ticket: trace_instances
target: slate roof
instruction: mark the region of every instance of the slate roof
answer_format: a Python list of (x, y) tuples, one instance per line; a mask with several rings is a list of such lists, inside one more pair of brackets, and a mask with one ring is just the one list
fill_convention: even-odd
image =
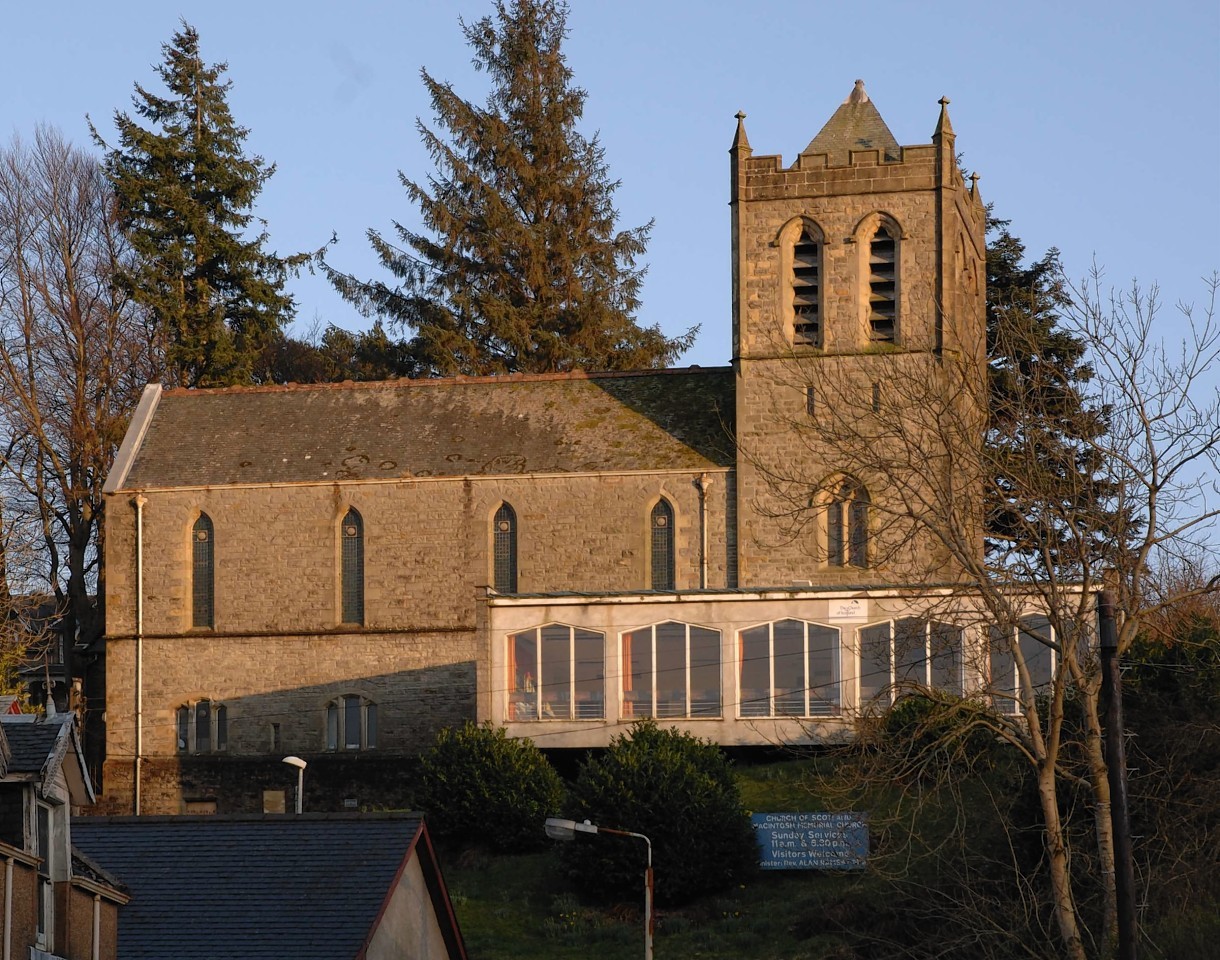
[(9, 745), (10, 757), (7, 768), (9, 773), (41, 773), (51, 757), (61, 758), (68, 746), (66, 727), (71, 720), (71, 714), (63, 714), (52, 717), (26, 715), (0, 715), (0, 722)]
[[(423, 822), (418, 815), (305, 815), (248, 817), (207, 816), (75, 818), (72, 827), (74, 845), (125, 884), (133, 899), (119, 914), (119, 960), (351, 960), (357, 956), (372, 929), (400, 868), (420, 837)], [(419, 853), (431, 854), (425, 841)]]
[(802, 153), (807, 154), (828, 154), (828, 165), (848, 165), (850, 161), (849, 150), (879, 149), (882, 161), (897, 161), (901, 159), (901, 149), (896, 139), (865, 92), (862, 81), (858, 80), (853, 90)]
[(126, 475), (117, 477), (108, 490), (185, 486), (406, 478), (707, 468), (730, 465), (734, 378), (730, 368), (687, 369), (604, 374), (581, 373), (208, 390), (169, 389), (162, 394)]

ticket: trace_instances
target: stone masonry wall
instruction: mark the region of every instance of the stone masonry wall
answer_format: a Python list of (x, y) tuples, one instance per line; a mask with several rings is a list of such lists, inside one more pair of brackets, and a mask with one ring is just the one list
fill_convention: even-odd
[[(966, 191), (951, 155), (952, 139), (947, 144), (904, 148), (901, 162), (880, 163), (877, 151), (853, 152), (851, 166), (827, 168), (825, 156), (802, 156), (787, 170), (776, 156), (735, 156), (734, 255), (738, 306), (737, 401), (740, 584), (747, 587), (809, 579), (815, 584), (890, 582), (913, 573), (930, 578), (943, 572), (946, 558), (927, 538), (887, 551), (877, 539), (886, 490), (861, 476), (876, 504), (869, 529), (882, 562), (865, 571), (826, 565), (823, 520), (815, 510), (800, 510), (805, 492), (843, 469), (839, 450), (814, 441), (801, 425), (808, 423), (806, 388), (814, 387), (815, 416), (872, 418), (874, 383), (882, 403), (876, 416), (932, 417), (936, 411), (915, 401), (919, 390), (904, 391), (903, 382), (925, 388), (939, 381), (937, 346), (972, 351), (968, 363), (979, 363), (983, 327), (981, 203)], [(821, 231), (822, 346), (817, 348), (792, 345), (791, 239), (794, 217), (811, 219)], [(882, 219), (899, 228), (896, 343), (875, 345), (868, 340), (869, 240)], [(912, 455), (912, 469), (928, 469), (937, 452), (933, 448)], [(899, 526), (885, 532), (893, 544), (903, 544), (912, 532)], [(946, 152), (951, 166), (938, 163), (938, 149)], [(934, 432), (917, 423), (911, 432)], [(945, 311), (937, 309), (942, 288)]]
[[(519, 591), (640, 591), (648, 588), (649, 514), (658, 497), (666, 496), (675, 508), (677, 588), (698, 588), (700, 574), (698, 473), (651, 475), (606, 475), (149, 491), (143, 511), (143, 812), (180, 812), (186, 799), (215, 799), (222, 810), (262, 810), (259, 783), (284, 780), (283, 755), (296, 754), (309, 760), (320, 802), (336, 805), (352, 797), (374, 805), (402, 803), (391, 773), (430, 742), (441, 727), (476, 719), (478, 680), (487, 670), (488, 641), (479, 631), (478, 596), (491, 579), (491, 521), (501, 501), (510, 502), (517, 514)], [(127, 495), (107, 502), (107, 750), (104, 809), (129, 813), (135, 750), (135, 512)], [(334, 699), (354, 693), (377, 705), (377, 747), (356, 757), (326, 754), (326, 708)], [(340, 624), (339, 522), (350, 506), (360, 511), (364, 522), (365, 627)], [(226, 705), (228, 746), (221, 756), (178, 756), (175, 710), (202, 698)], [(214, 524), (215, 630), (190, 629), (191, 527), (202, 511)], [(729, 562), (726, 517), (729, 486), (724, 470), (708, 475), (709, 585), (725, 587)], [(271, 763), (266, 772), (245, 784), (230, 774), (258, 758)], [(322, 783), (338, 761), (354, 764), (343, 783)], [(196, 771), (188, 783), (183, 764)]]

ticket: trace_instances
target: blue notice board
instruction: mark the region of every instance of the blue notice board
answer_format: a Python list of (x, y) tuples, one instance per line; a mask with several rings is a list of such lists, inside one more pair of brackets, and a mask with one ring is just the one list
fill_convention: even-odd
[(861, 869), (866, 866), (868, 847), (867, 813), (757, 813), (752, 816), (752, 823), (760, 848), (760, 862), (762, 869)]

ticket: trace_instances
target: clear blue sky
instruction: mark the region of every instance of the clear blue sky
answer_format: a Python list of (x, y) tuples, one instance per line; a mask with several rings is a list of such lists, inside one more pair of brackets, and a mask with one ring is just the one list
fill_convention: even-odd
[[(1117, 0), (872, 3), (573, 0), (567, 53), (577, 81), (589, 91), (585, 130), (600, 132), (612, 174), (623, 181), (617, 197), (623, 227), (656, 218), (640, 320), (675, 332), (702, 323), (699, 341), (681, 363), (727, 363), (730, 347), (728, 158), (736, 111), (744, 109), (753, 150), (794, 159), (860, 78), (901, 144), (927, 143), (944, 94), (968, 169), (981, 173), (980, 189), (1035, 254), (1058, 245), (1072, 276), (1082, 275), (1095, 256), (1113, 285), (1159, 281), (1166, 301), (1202, 299), (1202, 277), (1220, 268), (1220, 5), (1214, 0)], [(377, 275), (364, 231), (418, 222), (397, 181), (397, 170), (422, 181), (430, 170), (413, 125), (431, 112), (417, 73), (422, 65), (477, 101), (486, 93), (486, 78), (474, 72), (456, 20), (488, 13), (488, 0), (366, 2), (182, 0), (176, 5), (148, 0), (65, 0), (58, 3), (15, 3), (5, 10), (6, 53), (0, 60), (0, 135), (29, 134), (39, 121), (55, 125), (76, 142), (88, 144), (86, 113), (106, 132), (114, 109), (129, 107), (133, 81), (155, 86), (152, 68), (181, 15), (200, 30), (204, 58), (228, 63), (235, 117), (251, 130), (248, 147), (279, 166), (257, 205), (280, 253), (313, 249), (338, 232), (332, 263), (363, 276)], [(355, 328), (367, 324), (318, 277), (295, 282), (300, 328), (316, 320)]]

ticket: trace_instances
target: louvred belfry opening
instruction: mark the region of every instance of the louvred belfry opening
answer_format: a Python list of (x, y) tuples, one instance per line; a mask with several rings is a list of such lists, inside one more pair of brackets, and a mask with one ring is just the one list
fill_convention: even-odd
[(885, 226), (879, 226), (870, 244), (869, 271), (870, 299), (869, 322), (870, 339), (875, 342), (894, 342), (896, 323), (896, 279), (897, 243)]
[(795, 344), (820, 345), (821, 329), (820, 288), (820, 245), (806, 225), (793, 249), (793, 340)]

